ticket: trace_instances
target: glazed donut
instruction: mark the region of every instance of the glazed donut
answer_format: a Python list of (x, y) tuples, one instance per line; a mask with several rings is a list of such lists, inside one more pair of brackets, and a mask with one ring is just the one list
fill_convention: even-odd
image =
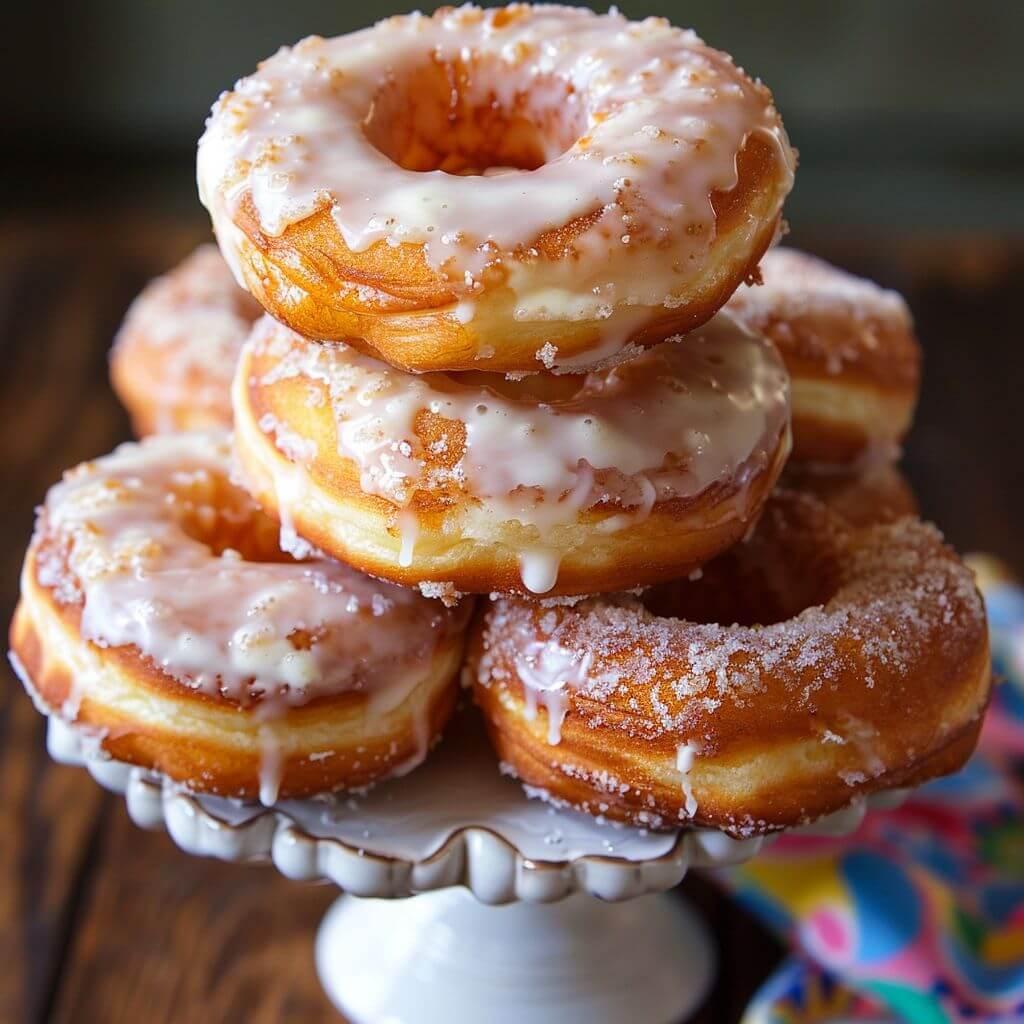
[(693, 328), (710, 318), (755, 267), (776, 233), (783, 202), (792, 185), (795, 159), (769, 92), (692, 34), (654, 17), (638, 23), (577, 8), (517, 4), (489, 11), (470, 6), (388, 19), (365, 31), (328, 40), (315, 37), (278, 52), (216, 103), (197, 153), (200, 191), (226, 258), (266, 310), (307, 338), (346, 341), (405, 370), (579, 371)]
[(799, 251), (783, 248), (769, 250), (759, 266), (763, 283), (739, 288), (727, 305), (727, 310), (775, 343), (792, 377), (793, 457), (795, 461), (844, 462), (895, 452), (910, 426), (919, 392), (921, 355), (910, 312), (901, 296)]
[(454, 707), (467, 610), (452, 610), (409, 591), (377, 582), (331, 560), (294, 561), (277, 547), (277, 527), (228, 478), (230, 444), (225, 436), (169, 435), (119, 447), (114, 453), (74, 469), (48, 495), (24, 564), (20, 601), (11, 629), (12, 659), (41, 709), (74, 723), (113, 758), (161, 772), (197, 791), (264, 801), (363, 786), (420, 763)]
[(240, 357), (234, 385), (235, 441), (241, 479), (262, 506), (280, 518), (286, 535), (298, 536), (367, 573), (397, 582), (464, 592), (592, 593), (633, 587), (687, 573), (744, 535), (771, 489), (789, 450), (787, 376), (772, 345), (722, 315), (678, 343), (664, 343), (623, 364), (587, 375), (533, 375), (512, 382), (496, 374), (407, 374), (340, 343), (311, 343), (269, 317), (258, 322)]
[(781, 829), (831, 813), (870, 791), (913, 783), (960, 766), (972, 748), (991, 687), (985, 612), (971, 574), (932, 527), (911, 518), (860, 529), (850, 528), (813, 498), (781, 491), (772, 497), (752, 538), (705, 567), (701, 578), (655, 588), (644, 595), (594, 598), (574, 605), (502, 599), (490, 606), (475, 639), (468, 674), (504, 768), (542, 795), (588, 812), (657, 828), (692, 823), (746, 835)]
[(111, 351), (110, 368), (112, 386), (129, 413), (136, 435), (231, 427), (230, 384), (241, 345), (261, 311), (257, 303), (237, 285), (215, 246), (209, 244), (201, 246), (169, 273), (151, 282), (131, 305)]

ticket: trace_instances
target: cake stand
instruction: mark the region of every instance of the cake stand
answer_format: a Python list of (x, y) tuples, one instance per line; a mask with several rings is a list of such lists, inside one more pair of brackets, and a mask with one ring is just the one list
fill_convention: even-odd
[[(715, 973), (713, 943), (697, 915), (680, 900), (664, 896), (691, 868), (733, 865), (758, 853), (764, 839), (736, 840), (710, 829), (655, 833), (599, 821), (527, 796), (520, 785), (498, 772), (474, 709), (461, 710), (439, 748), (419, 770), (360, 795), (278, 802), (273, 808), (192, 794), (156, 774), (105, 758), (95, 738), (51, 715), (47, 747), (55, 761), (84, 766), (102, 786), (124, 795), (132, 821), (144, 828), (163, 828), (188, 853), (239, 862), (270, 860), (287, 878), (333, 882), (345, 893), (331, 906), (317, 934), (315, 961), (329, 998), (356, 1022), (487, 1022), (491, 1024), (666, 1024), (686, 1019), (703, 1001)], [(861, 802), (811, 827), (834, 835), (857, 827), (868, 804)], [(897, 790), (874, 797), (869, 803), (890, 806), (901, 797)]]

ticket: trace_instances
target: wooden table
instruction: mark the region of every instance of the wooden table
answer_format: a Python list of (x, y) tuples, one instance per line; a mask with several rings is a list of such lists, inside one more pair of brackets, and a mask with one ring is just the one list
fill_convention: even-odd
[[(43, 722), (8, 672), (0, 700), (0, 1021), (101, 1023), (336, 1021), (312, 970), (314, 928), (334, 894), (333, 888), (288, 883), (269, 868), (224, 865), (183, 855), (164, 834), (143, 834), (128, 821), (121, 799), (104, 795), (83, 771), (52, 765), (44, 751)], [(35, 505), (63, 468), (106, 451), (128, 436), (128, 423), (106, 384), (106, 351), (126, 305), (144, 282), (186, 253), (207, 231), (199, 216), (181, 222), (127, 214), (113, 218), (76, 215), (37, 224), (0, 220), (0, 393), (3, 508), (6, 528), (0, 544), (0, 607), (8, 620), (16, 598), (18, 572)], [(915, 310), (927, 352), (926, 387), (906, 463), (927, 514), (941, 522), (958, 547), (990, 549), (1024, 572), (1022, 429), (1019, 416), (1024, 349), (1019, 311), (1024, 290), (1024, 246), (983, 239), (836, 241), (795, 239), (831, 258), (904, 289)], [(682, 887), (704, 911), (718, 942), (721, 971), (700, 1022), (732, 1022), (782, 953), (779, 944), (703, 879), (693, 876)]]

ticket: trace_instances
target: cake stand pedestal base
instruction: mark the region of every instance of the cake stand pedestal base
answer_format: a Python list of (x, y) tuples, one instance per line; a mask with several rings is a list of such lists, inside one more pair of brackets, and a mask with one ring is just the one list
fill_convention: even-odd
[(677, 898), (655, 894), (620, 903), (607, 903), (581, 892), (551, 904), (518, 903), (496, 907), (480, 903), (463, 887), (425, 893), (402, 901), (341, 896), (328, 911), (316, 939), (316, 959), (320, 980), (333, 1003), (357, 1024), (427, 1024), (482, 1020), (494, 1024), (672, 1024), (695, 1012), (708, 992), (715, 968), (711, 939), (696, 913)]
[[(457, 716), (439, 750), (415, 773), (377, 786), (367, 794), (285, 801), (271, 808), (191, 793), (155, 773), (102, 757), (95, 736), (51, 715), (47, 747), (60, 763), (84, 765), (100, 784), (124, 795), (131, 818), (143, 828), (163, 827), (186, 852), (237, 862), (269, 860), (287, 877), (303, 881), (328, 880), (347, 892), (329, 910), (316, 939), (319, 977), (333, 1003), (358, 1024), (678, 1024), (698, 1009), (710, 986), (714, 967), (712, 940), (696, 915), (678, 899), (660, 895), (676, 886), (691, 867), (724, 867), (756, 856), (767, 837), (737, 840), (708, 828), (656, 833), (606, 823), (528, 798), (521, 788), (498, 773), (480, 721), (471, 710)], [(801, 830), (821, 835), (846, 835), (858, 827), (868, 807), (896, 807), (907, 791), (873, 794)]]

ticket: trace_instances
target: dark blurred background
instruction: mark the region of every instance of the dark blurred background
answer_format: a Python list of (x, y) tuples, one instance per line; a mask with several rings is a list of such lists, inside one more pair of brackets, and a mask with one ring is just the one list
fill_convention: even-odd
[[(1019, 53), (1024, 30), (1024, 5), (1016, 0), (867, 0), (831, 3), (810, 0), (722, 3), (717, 0), (626, 0), (618, 6), (631, 17), (660, 14), (697, 31), (771, 86), (803, 162), (789, 211), (793, 225), (859, 231), (865, 228), (1024, 232), (1024, 62)], [(212, 99), (279, 46), (312, 33), (337, 34), (406, 8), (399, 2), (325, 0), (182, 0), (140, 3), (135, 0), (86, 0), (70, 4), (21, 3), (3, 17), (9, 47), (1, 67), (5, 114), (2, 204), (77, 202), (86, 196), (120, 204), (156, 203), (174, 210), (193, 210), (192, 161), (195, 143)]]

